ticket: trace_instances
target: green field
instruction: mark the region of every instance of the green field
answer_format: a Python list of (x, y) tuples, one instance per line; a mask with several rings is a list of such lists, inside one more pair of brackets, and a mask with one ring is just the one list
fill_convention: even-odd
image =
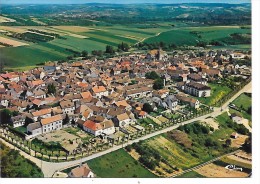
[[(218, 40), (222, 41), (224, 39), (228, 38), (230, 34), (237, 33), (251, 33), (251, 29), (242, 29), (237, 26), (212, 26), (208, 27), (197, 27), (179, 28), (165, 32), (157, 36), (153, 37), (152, 37), (146, 40), (147, 43), (159, 42), (162, 41), (166, 43), (171, 44), (173, 43), (180, 46), (183, 45), (193, 45), (197, 43), (199, 41), (207, 41)], [(198, 32), (198, 35), (190, 33), (193, 32)]]
[(89, 166), (97, 176), (97, 177), (106, 178), (130, 178), (134, 177), (143, 178), (152, 178), (156, 177), (155, 175), (150, 172), (132, 158), (127, 152), (122, 149), (115, 151), (107, 154), (101, 157), (88, 161), (87, 163)]
[(210, 97), (204, 97), (196, 98), (202, 103), (208, 105), (213, 105), (220, 100), (226, 95), (232, 91), (229, 87), (220, 85), (221, 84), (215, 84), (209, 83), (208, 86), (211, 87), (211, 93)]
[(235, 104), (238, 108), (243, 107), (245, 109), (247, 109), (252, 106), (252, 101), (251, 97), (250, 97), (245, 94), (242, 94), (231, 103)]
[[(105, 50), (106, 45), (111, 45), (117, 48), (118, 43), (124, 42), (132, 45), (143, 39), (156, 35), (159, 32), (164, 31), (168, 29), (167, 27), (158, 28), (146, 29), (145, 30), (132, 27), (122, 26), (113, 26), (85, 27), (91, 29), (86, 32), (77, 32), (77, 30), (73, 31), (73, 29), (70, 31), (57, 28), (49, 27), (35, 26), (33, 27), (28, 27), (28, 29), (38, 29), (49, 32), (60, 34), (64, 39), (55, 39), (49, 42), (41, 42), (37, 44), (26, 42), (30, 45), (11, 48), (3, 47), (5, 48), (0, 48), (1, 55), (0, 56), (0, 60), (5, 62), (7, 68), (13, 68), (29, 66), (36, 65), (48, 61), (60, 60), (64, 59), (68, 56), (74, 53), (65, 49), (68, 49), (79, 52), (85, 50), (90, 53), (94, 50)], [(79, 38), (72, 35), (71, 34), (82, 36), (86, 36), (88, 38)]]
[[(68, 56), (74, 53), (65, 49), (68, 49), (79, 52), (86, 50), (90, 53), (94, 50), (105, 50), (106, 45), (110, 45), (116, 48), (119, 43), (124, 42), (133, 45), (139, 41), (143, 41), (149, 43), (158, 42), (162, 41), (166, 43), (174, 43), (179, 46), (188, 45), (195, 45), (199, 41), (223, 40), (233, 33), (250, 33), (251, 29), (242, 29), (233, 26), (225, 27), (210, 26), (206, 27), (185, 27), (188, 25), (178, 25), (174, 28), (169, 25), (172, 23), (157, 23), (157, 27), (145, 28), (146, 25), (140, 24), (134, 24), (129, 26), (125, 25), (97, 26), (91, 26), (87, 27), (81, 26), (84, 29), (80, 32), (73, 28), (69, 30), (65, 30), (60, 27), (52, 27), (48, 26), (46, 27), (40, 26), (26, 27), (26, 29), (40, 29), (38, 30), (60, 34), (64, 39), (59, 39), (57, 38), (49, 42), (41, 42), (37, 44), (28, 42), (29, 46), (23, 46), (12, 48), (5, 47), (0, 49), (1, 54), (0, 56), (0, 60), (5, 62), (6, 66), (14, 68), (36, 65), (48, 61), (60, 60), (64, 59)], [(249, 48), (251, 45), (235, 45), (229, 47), (240, 48)], [(191, 33), (193, 31), (197, 32), (202, 37), (198, 39), (198, 35)], [(76, 36), (84, 36), (88, 38), (79, 38)], [(20, 28), (24, 28), (22, 25)]]

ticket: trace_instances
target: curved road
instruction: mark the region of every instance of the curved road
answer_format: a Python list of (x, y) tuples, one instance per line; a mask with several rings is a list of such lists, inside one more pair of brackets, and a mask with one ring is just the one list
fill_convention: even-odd
[[(78, 160), (56, 163), (43, 161), (32, 156), (31, 156), (17, 148), (16, 149), (20, 151), (20, 154), (24, 156), (26, 158), (32, 161), (38, 166), (42, 169), (43, 172), (45, 177), (52, 177), (55, 172), (72, 166), (77, 165), (81, 163), (101, 156), (106, 154), (117, 150), (129, 144), (150, 138), (155, 136), (172, 130), (177, 128), (181, 125), (183, 125), (191, 123), (195, 121), (205, 120), (204, 119), (209, 116), (215, 117), (219, 115), (225, 110), (228, 108), (229, 103), (233, 101), (235, 99), (242, 93), (247, 92), (251, 92), (252, 89), (251, 82), (250, 82), (243, 88), (231, 98), (222, 106), (223, 110), (223, 111), (219, 108), (214, 108), (213, 112), (193, 119), (183, 122), (177, 124), (173, 126), (149, 134), (137, 139), (128, 141), (128, 142), (123, 145), (121, 145), (115, 146), (109, 149), (83, 158)], [(11, 148), (15, 147), (2, 139), (0, 138), (1, 141)]]

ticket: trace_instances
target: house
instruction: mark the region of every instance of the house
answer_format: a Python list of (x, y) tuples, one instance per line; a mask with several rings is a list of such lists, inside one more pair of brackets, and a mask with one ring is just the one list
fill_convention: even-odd
[(42, 132), (45, 133), (46, 133), (50, 132), (54, 130), (61, 129), (62, 127), (62, 122), (63, 120), (62, 115), (57, 115), (43, 119), (41, 119), (42, 128)]
[(114, 103), (116, 107), (121, 107), (126, 110), (131, 110), (132, 107), (125, 101), (127, 100), (120, 100), (122, 101), (118, 101)]
[(46, 93), (45, 92), (41, 90), (38, 90), (33, 92), (33, 97), (38, 98), (46, 98)]
[(106, 88), (103, 86), (94, 86), (91, 90), (94, 97), (99, 98), (101, 98), (103, 96), (108, 96), (108, 92)]
[(152, 96), (153, 88), (149, 87), (141, 87), (133, 90), (127, 91), (126, 91), (124, 96), (125, 96), (126, 99), (135, 98), (150, 97)]
[(42, 134), (42, 127), (40, 122), (36, 122), (34, 123), (30, 123), (27, 127), (27, 134), (32, 136), (33, 137), (37, 136)]
[(5, 106), (3, 107), (8, 107), (9, 106), (9, 102), (12, 100), (12, 96), (4, 94), (0, 94), (0, 105)]
[(67, 101), (61, 101), (60, 104), (61, 108), (63, 113), (66, 114), (70, 115), (74, 114), (75, 108), (74, 102), (69, 100), (65, 100)]
[(178, 95), (176, 95), (176, 97), (179, 101), (183, 103), (188, 104), (192, 107), (196, 109), (200, 107), (200, 102), (196, 99), (184, 96)]
[(162, 90), (155, 91), (153, 92), (153, 96), (161, 98), (165, 98), (169, 93), (169, 90), (167, 89), (160, 89)]
[(118, 115), (114, 118), (113, 119), (115, 126), (119, 127), (123, 127), (129, 125), (132, 121), (130, 117), (129, 117), (127, 113), (123, 113), (123, 114)]
[(91, 120), (87, 120), (83, 125), (83, 130), (89, 133), (95, 135), (93, 136), (98, 136), (104, 134), (109, 135), (114, 133), (115, 131), (114, 123), (110, 120), (106, 120), (102, 122), (95, 122)]
[(193, 73), (191, 74), (190, 74), (187, 76), (188, 82), (192, 82), (201, 83), (199, 84), (207, 85), (207, 80), (200, 75), (198, 74)]
[(20, 115), (12, 117), (11, 116), (11, 121), (13, 125), (14, 128), (23, 126), (25, 124), (25, 120), (26, 116), (24, 115)]
[(211, 92), (211, 88), (210, 87), (199, 83), (193, 82), (188, 82), (190, 83), (186, 83), (184, 87), (184, 91), (189, 94), (194, 96), (201, 97), (209, 97)]
[(32, 118), (35, 120), (33, 121), (38, 121), (38, 118), (44, 118), (51, 117), (51, 112), (52, 112), (51, 108), (47, 109), (43, 109), (38, 111), (32, 112)]
[(178, 102), (177, 98), (173, 95), (168, 95), (170, 96), (167, 96), (164, 100), (163, 104), (166, 103), (166, 107), (163, 108), (170, 109), (172, 111), (173, 111), (177, 110)]
[(80, 165), (80, 166), (73, 169), (71, 171), (68, 175), (70, 178), (93, 178), (94, 176), (94, 174), (90, 169), (87, 164), (82, 164), (84, 165)]
[(248, 119), (243, 118), (242, 116), (236, 114), (236, 113), (232, 113), (234, 114), (231, 114), (232, 121), (237, 123), (238, 124), (247, 124), (249, 122)]

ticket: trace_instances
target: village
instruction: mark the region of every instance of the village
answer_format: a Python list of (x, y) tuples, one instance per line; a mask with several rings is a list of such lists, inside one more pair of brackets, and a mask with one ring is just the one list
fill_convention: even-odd
[[(71, 62), (46, 62), (44, 66), (40, 66), (26, 72), (7, 72), (0, 75), (0, 105), (4, 112), (1, 124), (5, 126), (5, 130), (16, 137), (23, 137), (29, 149), (35, 150), (35, 155), (40, 154), (49, 157), (68, 157), (73, 154), (75, 159), (77, 154), (87, 155), (111, 146), (120, 144), (129, 139), (133, 139), (154, 131), (173, 125), (186, 119), (191, 119), (201, 114), (206, 114), (212, 111), (214, 106), (220, 106), (228, 97), (228, 91), (215, 88), (218, 86), (227, 86), (233, 90), (239, 89), (251, 79), (251, 67), (244, 62), (252, 57), (249, 52), (237, 52), (224, 50), (192, 51), (176, 51), (169, 54), (159, 48), (158, 50), (151, 50), (146, 54), (137, 53), (112, 58), (105, 60), (86, 60), (79, 58)], [(238, 121), (244, 121), (244, 119), (232, 113), (232, 118)], [(88, 177), (94, 177), (93, 173), (88, 170)], [(86, 172), (83, 167), (82, 172)]]

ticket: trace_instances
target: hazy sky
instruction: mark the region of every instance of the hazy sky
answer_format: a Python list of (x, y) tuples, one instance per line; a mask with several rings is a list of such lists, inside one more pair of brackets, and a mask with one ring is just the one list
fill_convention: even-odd
[(90, 3), (94, 2), (101, 3), (120, 3), (124, 4), (137, 3), (196, 3), (198, 2), (205, 3), (248, 3), (252, 2), (249, 0), (0, 0), (0, 5), (1, 3), (6, 4), (75, 4)]

